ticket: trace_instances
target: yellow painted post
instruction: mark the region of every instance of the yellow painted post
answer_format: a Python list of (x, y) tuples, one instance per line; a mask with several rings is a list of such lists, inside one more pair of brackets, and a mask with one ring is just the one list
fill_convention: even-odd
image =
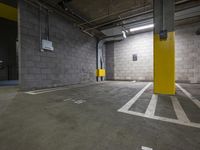
[(165, 94), (174, 95), (175, 93), (175, 43), (174, 22), (174, 1), (176, 0), (154, 0), (154, 93), (159, 94)]
[(13, 21), (17, 21), (17, 8), (15, 8), (11, 6), (1, 3), (0, 4), (0, 18), (8, 19), (9, 20)]
[(174, 32), (169, 32), (168, 35), (168, 39), (166, 40), (160, 40), (159, 34), (154, 34), (154, 93), (163, 94), (171, 94), (171, 95), (175, 94), (175, 53)]

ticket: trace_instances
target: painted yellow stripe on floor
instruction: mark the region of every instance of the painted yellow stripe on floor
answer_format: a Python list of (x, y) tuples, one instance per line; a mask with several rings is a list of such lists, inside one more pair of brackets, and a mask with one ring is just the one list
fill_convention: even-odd
[(0, 4), (0, 18), (8, 19), (9, 20), (13, 21), (17, 21), (17, 9), (11, 6), (1, 3)]

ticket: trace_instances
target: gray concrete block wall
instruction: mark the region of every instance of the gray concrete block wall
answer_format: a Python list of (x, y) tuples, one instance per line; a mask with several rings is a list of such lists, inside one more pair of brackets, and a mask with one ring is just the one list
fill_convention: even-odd
[[(115, 42), (114, 44), (114, 79), (119, 80), (152, 80), (153, 78), (153, 53), (152, 48), (153, 50), (153, 43), (152, 34), (153, 33), (149, 32), (148, 33), (144, 33), (133, 36), (130, 37), (120, 42)], [(132, 59), (133, 54), (137, 54), (137, 61), (133, 61), (133, 57)], [(112, 60), (113, 58), (111, 58), (111, 62)]]
[[(65, 18), (54, 13), (50, 13), (50, 39), (53, 43), (54, 48), (54, 52), (40, 52), (39, 26), (39, 9), (32, 6), (22, 1), (20, 4), (20, 33), (21, 39), (20, 62), (20, 87), (25, 90), (30, 89), (35, 89), (75, 84), (90, 82), (95, 82), (96, 60), (96, 40), (83, 33), (76, 27), (72, 23), (68, 22)], [(44, 29), (45, 25), (43, 20), (42, 31), (44, 36)]]
[(200, 65), (200, 36), (195, 34), (195, 33), (199, 27), (200, 29), (200, 23), (195, 23), (195, 24), (184, 26), (178, 27), (176, 31), (176, 76), (177, 80), (182, 81), (187, 81), (191, 83), (195, 83), (200, 82), (200, 69), (199, 71)]
[[(153, 32), (147, 32), (145, 33), (137, 34), (126, 39), (120, 42), (114, 42), (114, 48), (110, 48), (112, 45), (107, 44), (107, 50), (106, 54), (107, 62), (106, 66), (109, 66), (107, 70), (109, 78), (107, 79), (124, 80), (153, 80)], [(196, 30), (200, 27), (200, 23), (194, 23), (196, 24), (181, 26), (176, 29), (176, 61), (176, 81), (195, 83), (199, 83), (200, 81), (200, 37), (195, 34)], [(138, 61), (132, 61), (132, 55), (137, 53), (138, 57)], [(113, 77), (109, 76), (113, 73)], [(112, 62), (114, 58), (114, 63)]]

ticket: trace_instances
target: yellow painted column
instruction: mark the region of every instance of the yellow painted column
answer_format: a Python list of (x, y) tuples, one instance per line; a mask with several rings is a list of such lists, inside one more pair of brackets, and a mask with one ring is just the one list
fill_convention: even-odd
[(1, 3), (0, 4), (0, 18), (8, 19), (9, 20), (13, 21), (17, 21), (17, 8), (15, 8), (11, 6)]
[(174, 95), (175, 93), (175, 43), (174, 22), (174, 0), (154, 0), (154, 93), (159, 94), (165, 94)]
[(160, 40), (159, 34), (154, 34), (154, 93), (163, 94), (175, 94), (175, 47), (174, 32), (167, 32), (168, 36), (167, 40)]

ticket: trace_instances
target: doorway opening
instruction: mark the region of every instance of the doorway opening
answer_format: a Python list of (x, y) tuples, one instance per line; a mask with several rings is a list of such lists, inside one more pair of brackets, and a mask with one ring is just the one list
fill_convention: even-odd
[(18, 73), (18, 52), (17, 48), (18, 34), (17, 12), (17, 0), (3, 0), (0, 4), (0, 34), (0, 82), (0, 86), (9, 85), (17, 85), (19, 76)]

